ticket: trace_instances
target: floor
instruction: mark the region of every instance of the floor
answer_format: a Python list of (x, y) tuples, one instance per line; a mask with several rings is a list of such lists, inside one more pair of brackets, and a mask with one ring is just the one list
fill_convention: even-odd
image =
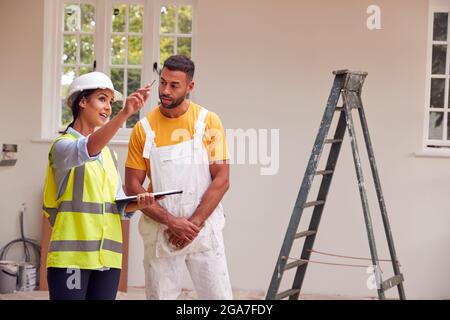
[[(48, 291), (19, 291), (11, 294), (0, 294), (0, 300), (48, 300)], [(301, 299), (306, 300), (365, 300), (376, 299), (372, 297), (360, 297), (358, 298), (334, 295), (317, 295), (305, 294), (301, 295)], [(129, 287), (128, 292), (119, 292), (117, 296), (117, 300), (145, 300), (145, 292), (143, 287)], [(263, 300), (265, 297), (263, 292), (253, 291), (233, 290), (233, 296), (235, 300)], [(196, 299), (195, 291), (183, 290), (179, 298), (181, 300), (191, 300)]]

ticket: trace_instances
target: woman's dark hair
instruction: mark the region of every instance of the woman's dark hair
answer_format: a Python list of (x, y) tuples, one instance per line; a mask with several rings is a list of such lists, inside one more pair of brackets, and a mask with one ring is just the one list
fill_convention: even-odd
[(72, 101), (70, 108), (72, 112), (73, 119), (72, 121), (66, 128), (62, 133), (65, 134), (70, 126), (72, 128), (77, 118), (79, 113), (80, 107), (79, 105), (82, 99), (85, 98), (89, 97), (92, 93), (96, 91), (98, 89), (88, 89), (74, 94), (77, 95)]

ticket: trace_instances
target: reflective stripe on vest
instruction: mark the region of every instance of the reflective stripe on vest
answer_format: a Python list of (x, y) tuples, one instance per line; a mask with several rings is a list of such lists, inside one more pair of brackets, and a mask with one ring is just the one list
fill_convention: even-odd
[(104, 239), (102, 246), (101, 244), (101, 240), (87, 240), (83, 241), (73, 240), (60, 240), (51, 242), (49, 248), (49, 252), (66, 251), (97, 251), (101, 249), (106, 250), (112, 251), (118, 253), (122, 253), (122, 243), (107, 239)]
[[(55, 220), (58, 212), (74, 212), (90, 214), (103, 214), (102, 204), (89, 202), (74, 203), (73, 201), (62, 201), (58, 208), (50, 208), (44, 207), (44, 209)], [(104, 212), (107, 213), (119, 214), (118, 208), (117, 208), (116, 204), (105, 202), (105, 208)]]

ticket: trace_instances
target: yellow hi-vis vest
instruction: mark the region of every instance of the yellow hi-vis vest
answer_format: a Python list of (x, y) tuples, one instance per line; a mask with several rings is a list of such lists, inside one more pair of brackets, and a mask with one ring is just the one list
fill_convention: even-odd
[(58, 198), (58, 188), (56, 184), (51, 162), (54, 143), (62, 139), (76, 140), (78, 138), (70, 134), (64, 134), (55, 140), (50, 150), (44, 193), (44, 214), (49, 220), (52, 226), (52, 230), (47, 259), (47, 267), (52, 267), (90, 269), (97, 269), (105, 267), (116, 268), (122, 268), (122, 241), (121, 216), (118, 211), (115, 202), (118, 186), (117, 159), (111, 153), (110, 149), (106, 147), (101, 151), (102, 164), (98, 161), (90, 161), (81, 166), (72, 168), (61, 196)]

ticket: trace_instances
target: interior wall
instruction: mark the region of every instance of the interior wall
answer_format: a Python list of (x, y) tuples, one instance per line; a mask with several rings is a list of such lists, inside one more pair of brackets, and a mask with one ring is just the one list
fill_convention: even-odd
[[(0, 78), (0, 92), (2, 97), (0, 105), (0, 143), (10, 143), (18, 145), (18, 160), (15, 166), (9, 167), (0, 167), (0, 248), (8, 242), (20, 236), (19, 219), (21, 204), (25, 203), (26, 209), (24, 219), (26, 236), (35, 239), (40, 239), (41, 224), (42, 190), (46, 164), (46, 155), (49, 145), (33, 143), (31, 140), (40, 136), (41, 122), (42, 73), (43, 19), (43, 0), (6, 1), (2, 0), (0, 4), (0, 68), (2, 76)], [(8, 258), (15, 259), (14, 249)]]

